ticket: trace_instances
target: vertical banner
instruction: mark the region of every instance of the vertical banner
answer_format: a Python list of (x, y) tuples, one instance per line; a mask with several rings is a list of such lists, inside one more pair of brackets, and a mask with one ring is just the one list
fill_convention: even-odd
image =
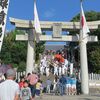
[(39, 19), (38, 13), (36, 5), (36, 0), (34, 0), (34, 24), (36, 36), (36, 42), (38, 43), (40, 39), (39, 40), (39, 36), (43, 33), (42, 32)]
[(80, 29), (81, 32), (80, 37), (81, 41), (86, 42), (87, 44), (87, 40), (88, 34), (86, 34), (90, 32), (90, 31), (87, 24), (84, 12), (82, 4), (82, 0), (81, 1), (81, 6), (80, 19), (80, 27), (81, 31)]
[(0, 0), (0, 52), (1, 50), (3, 41), (5, 30), (6, 22), (8, 9), (9, 4), (9, 0)]

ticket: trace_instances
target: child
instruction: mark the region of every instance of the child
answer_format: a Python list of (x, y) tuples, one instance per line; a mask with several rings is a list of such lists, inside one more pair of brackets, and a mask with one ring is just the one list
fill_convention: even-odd
[(25, 79), (23, 78), (25, 77), (21, 77), (20, 80), (19, 84), (18, 82), (20, 89), (23, 88)]
[(25, 87), (21, 88), (21, 95), (20, 93), (21, 100), (32, 100), (31, 91), (29, 87), (28, 86), (28, 81), (26, 79), (24, 82), (24, 86)]
[(39, 80), (36, 85), (36, 95), (39, 96), (40, 96), (42, 88), (42, 85), (41, 80)]
[(76, 95), (76, 83), (77, 81), (75, 77), (72, 77), (71, 86), (71, 91), (72, 95)]

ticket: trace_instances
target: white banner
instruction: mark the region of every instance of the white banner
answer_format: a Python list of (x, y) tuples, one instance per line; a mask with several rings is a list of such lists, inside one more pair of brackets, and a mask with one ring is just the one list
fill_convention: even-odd
[(0, 52), (1, 50), (3, 41), (5, 30), (6, 22), (8, 9), (9, 4), (9, 0), (0, 0)]
[(36, 0), (34, 0), (34, 24), (36, 36), (36, 42), (38, 43), (40, 39), (39, 40), (39, 36), (43, 33), (42, 32), (40, 24), (39, 18), (36, 5)]

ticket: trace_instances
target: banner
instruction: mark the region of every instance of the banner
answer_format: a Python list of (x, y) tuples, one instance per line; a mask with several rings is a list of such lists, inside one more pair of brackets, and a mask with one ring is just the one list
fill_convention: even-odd
[(42, 33), (40, 25), (40, 23), (37, 10), (36, 4), (36, 0), (34, 0), (34, 24), (36, 36), (36, 40), (37, 44), (39, 41), (39, 37)]
[(0, 0), (0, 52), (1, 50), (3, 41), (5, 30), (6, 22), (8, 9), (9, 4), (9, 0)]
[(87, 42), (88, 34), (86, 34), (90, 32), (87, 24), (84, 12), (82, 4), (82, 0), (81, 2), (81, 8), (80, 21), (81, 34), (81, 38), (80, 36), (81, 40), (82, 41)]

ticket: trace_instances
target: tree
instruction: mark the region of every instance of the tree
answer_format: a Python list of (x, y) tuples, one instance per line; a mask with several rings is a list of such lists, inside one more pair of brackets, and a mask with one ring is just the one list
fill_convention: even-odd
[[(20, 71), (25, 70), (26, 57), (27, 51), (27, 42), (19, 42), (15, 40), (16, 33), (17, 34), (19, 34), (23, 32), (18, 30), (14, 29), (16, 30), (6, 33), (6, 34), (4, 38), (4, 40), (2, 50), (0, 56), (1, 59), (3, 63), (7, 64), (11, 64), (14, 66), (12, 67), (17, 67), (19, 70), (19, 67), (22, 67)], [(23, 62), (23, 66), (21, 63)], [(19, 65), (21, 64), (22, 66)]]
[[(22, 71), (26, 70), (26, 63), (27, 49), (27, 42), (17, 41), (15, 40), (16, 34), (25, 34), (25, 33), (24, 31), (15, 29), (15, 30), (12, 31), (7, 33), (6, 34), (4, 38), (4, 40), (2, 50), (0, 54), (0, 59), (1, 59), (3, 63), (7, 64), (11, 64), (15, 67), (17, 67), (18, 71)], [(39, 54), (44, 52), (44, 47), (45, 49), (44, 44), (46, 42), (42, 42), (36, 43), (35, 41), (35, 50), (36, 54), (35, 52), (36, 56), (35, 59), (38, 63), (39, 58)]]

